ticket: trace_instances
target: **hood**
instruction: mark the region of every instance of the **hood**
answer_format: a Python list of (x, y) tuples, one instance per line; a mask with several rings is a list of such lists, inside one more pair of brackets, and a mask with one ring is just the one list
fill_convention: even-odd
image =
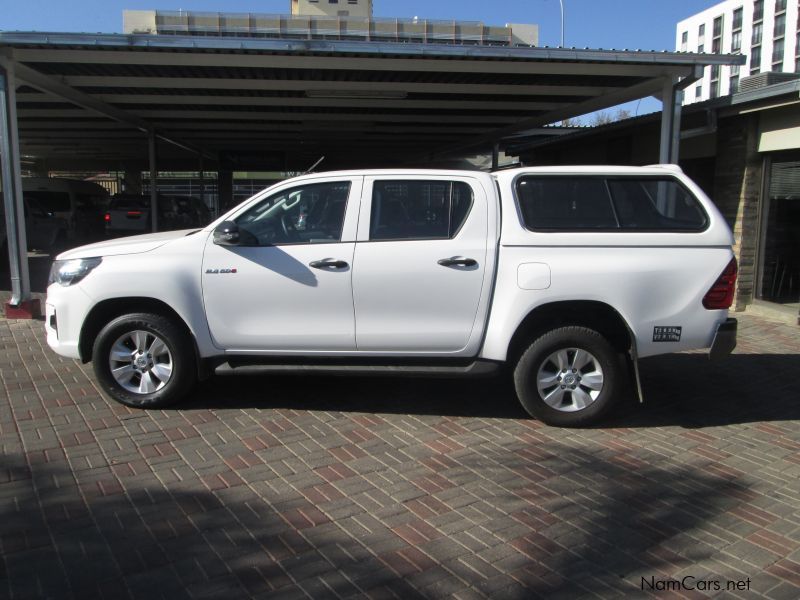
[(82, 246), (63, 252), (57, 256), (57, 260), (122, 255), (149, 252), (173, 240), (179, 239), (199, 229), (186, 229), (118, 238)]

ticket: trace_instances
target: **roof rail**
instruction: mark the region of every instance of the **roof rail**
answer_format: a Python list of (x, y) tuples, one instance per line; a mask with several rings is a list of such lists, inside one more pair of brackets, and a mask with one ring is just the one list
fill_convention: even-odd
[(682, 169), (679, 165), (675, 164), (652, 164), (650, 165), (644, 165), (648, 168), (659, 168), (676, 173), (683, 173)]

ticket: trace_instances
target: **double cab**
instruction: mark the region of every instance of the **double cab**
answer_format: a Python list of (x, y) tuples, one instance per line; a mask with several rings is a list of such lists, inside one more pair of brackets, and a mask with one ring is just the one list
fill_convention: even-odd
[(629, 388), (639, 395), (637, 359), (689, 349), (709, 349), (712, 357), (727, 355), (735, 346), (736, 322), (728, 317), (737, 278), (731, 231), (709, 197), (674, 165), (645, 167), (543, 167), (484, 172), (435, 170), (374, 170), (318, 173), (287, 180), (260, 192), (204, 228), (136, 236), (84, 246), (59, 255), (52, 268), (46, 303), (46, 330), (49, 345), (61, 355), (92, 363), (99, 383), (113, 399), (135, 408), (161, 407), (186, 397), (198, 380), (217, 374), (282, 372), (376, 374), (459, 377), (509, 373), (524, 409), (550, 425), (577, 426), (596, 422)]

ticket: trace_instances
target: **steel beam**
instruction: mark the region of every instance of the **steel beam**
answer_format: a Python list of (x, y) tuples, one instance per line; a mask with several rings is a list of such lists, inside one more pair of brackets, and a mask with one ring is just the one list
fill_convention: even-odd
[[(16, 61), (14, 66), (18, 80), (32, 87), (59, 97), (83, 109), (131, 126), (143, 132), (148, 133), (155, 130), (154, 126), (149, 122), (136, 115), (118, 108), (90, 95), (86, 94), (34, 69)], [(204, 151), (184, 142), (156, 132), (159, 138), (166, 142), (196, 154), (204, 154)], [(214, 155), (206, 154), (208, 158), (215, 159)], [(10, 59), (3, 59), (8, 63)]]
[(62, 81), (75, 88), (110, 87), (156, 89), (215, 89), (238, 90), (280, 91), (334, 90), (338, 92), (364, 89), (395, 92), (450, 94), (454, 95), (475, 94), (497, 96), (600, 96), (618, 89), (614, 86), (525, 84), (453, 83), (355, 80), (339, 81), (315, 80), (292, 80), (189, 77), (69, 76), (65, 76)]

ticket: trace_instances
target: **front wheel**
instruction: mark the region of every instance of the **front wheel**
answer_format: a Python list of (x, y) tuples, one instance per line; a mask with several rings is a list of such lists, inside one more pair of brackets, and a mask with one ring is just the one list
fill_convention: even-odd
[(584, 327), (569, 326), (552, 330), (535, 340), (519, 359), (514, 372), (514, 383), (521, 403), (528, 413), (550, 425), (572, 427), (587, 425), (595, 422), (610, 409), (620, 393), (623, 380), (623, 369), (621, 357), (604, 337), (595, 331)]
[(196, 380), (196, 370), (194, 350), (189, 337), (184, 330), (161, 315), (142, 313), (122, 315), (108, 323), (97, 336), (93, 348), (93, 369), (102, 387), (113, 399), (128, 406), (140, 408), (161, 408), (181, 400), (192, 388)]

